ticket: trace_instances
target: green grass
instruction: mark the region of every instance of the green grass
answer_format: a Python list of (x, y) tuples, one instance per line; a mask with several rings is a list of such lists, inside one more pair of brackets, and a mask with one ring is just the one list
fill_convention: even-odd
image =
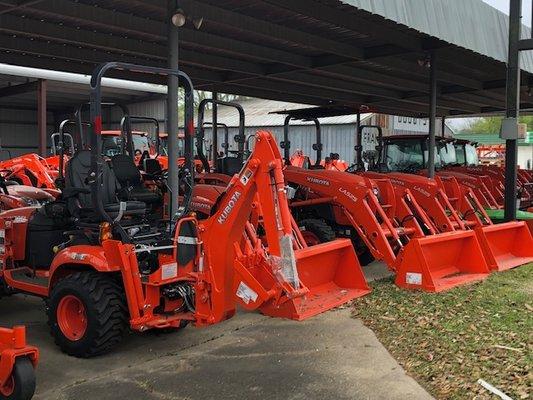
[(408, 291), (397, 288), (390, 279), (372, 283), (373, 292), (354, 303), (353, 316), (364, 321), (402, 366), (438, 399), (495, 399), (492, 395), (475, 382), (481, 378), (503, 391), (514, 399), (530, 399), (533, 378), (533, 263), (510, 271), (492, 274), (485, 282), (454, 289), (444, 293), (436, 294)]

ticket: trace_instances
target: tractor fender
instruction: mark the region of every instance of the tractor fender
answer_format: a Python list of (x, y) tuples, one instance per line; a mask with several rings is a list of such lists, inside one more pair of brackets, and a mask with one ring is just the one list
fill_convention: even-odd
[(80, 267), (84, 269), (107, 273), (120, 271), (119, 266), (111, 266), (108, 262), (102, 246), (74, 245), (62, 250), (58, 252), (54, 258), (50, 268), (50, 288), (56, 280), (65, 275), (65, 270), (74, 268), (77, 269)]

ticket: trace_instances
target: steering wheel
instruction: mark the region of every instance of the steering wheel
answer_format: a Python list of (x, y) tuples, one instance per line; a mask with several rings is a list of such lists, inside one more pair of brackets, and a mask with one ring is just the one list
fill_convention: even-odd
[(350, 166), (344, 171), (349, 173), (353, 173), (357, 172), (357, 164), (354, 163), (350, 165)]
[(420, 166), (419, 164), (414, 162), (409, 162), (411, 163), (406, 163), (405, 165), (397, 164), (399, 168), (400, 171), (406, 172), (411, 174), (416, 173), (420, 170)]

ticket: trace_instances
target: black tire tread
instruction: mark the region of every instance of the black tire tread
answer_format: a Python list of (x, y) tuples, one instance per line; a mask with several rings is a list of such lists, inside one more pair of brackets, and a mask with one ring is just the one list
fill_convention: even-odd
[(304, 219), (298, 222), (298, 226), (303, 226), (306, 230), (314, 233), (319, 239), (322, 243), (332, 241), (336, 239), (335, 233), (331, 226), (327, 224), (324, 220), (320, 219), (311, 218), (307, 219)]
[(56, 322), (56, 310), (51, 307), (47, 307), (49, 325), (56, 344), (66, 353), (72, 356), (83, 358), (88, 358), (106, 353), (121, 341), (128, 325), (128, 311), (123, 288), (115, 281), (104, 274), (93, 271), (73, 273), (64, 278), (55, 285), (51, 295), (56, 291), (67, 285), (82, 288), (86, 290), (97, 313), (97, 317), (95, 321), (95, 334), (90, 344), (80, 351), (74, 351), (63, 342), (60, 330)]
[(31, 361), (28, 357), (18, 357), (15, 362), (12, 373), (15, 383), (15, 388), (13, 392), (10, 396), (4, 396), (0, 394), (0, 399), (5, 400), (29, 400), (34, 396), (36, 385), (36, 380), (34, 367)]

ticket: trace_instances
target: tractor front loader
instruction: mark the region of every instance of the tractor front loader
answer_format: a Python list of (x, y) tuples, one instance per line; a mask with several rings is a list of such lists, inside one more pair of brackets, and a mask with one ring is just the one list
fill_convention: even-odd
[(55, 189), (55, 178), (57, 174), (57, 171), (47, 165), (45, 159), (34, 153), (29, 153), (0, 162), (0, 170), (6, 171), (5, 175), (5, 179), (29, 186), (33, 186), (39, 188)]
[[(435, 229), (439, 232), (474, 231), (480, 243), (485, 258), (491, 270), (501, 271), (528, 263), (533, 261), (533, 241), (529, 230), (525, 222), (514, 221), (496, 225), (492, 223), (481, 203), (472, 190), (468, 186), (459, 184), (455, 176), (438, 173), (435, 179), (431, 179), (418, 175), (401, 172), (368, 172), (364, 175), (373, 178), (388, 178), (394, 186), (400, 190), (409, 189), (432, 222)], [(395, 143), (393, 138), (388, 137), (382, 148), (382, 153), (379, 160), (387, 160), (387, 163), (378, 162), (379, 170), (384, 171), (387, 166), (400, 164), (398, 156), (390, 150), (391, 143)], [(420, 167), (425, 166), (422, 162)]]
[(355, 236), (364, 242), (366, 247), (376, 259), (383, 260), (396, 275), (395, 282), (400, 287), (411, 289), (419, 289), (430, 292), (440, 292), (465, 283), (481, 280), (487, 277), (489, 272), (474, 232), (453, 232), (445, 234), (435, 234), (431, 224), (408, 190), (404, 190), (402, 194), (396, 193), (386, 179), (379, 178), (373, 181), (357, 175), (331, 170), (308, 170), (288, 165), (284, 171), (285, 179), (295, 190), (295, 197), (290, 205), (300, 224), (305, 226), (308, 220), (318, 219), (327, 221), (329, 226), (334, 226), (337, 233), (355, 230)]

